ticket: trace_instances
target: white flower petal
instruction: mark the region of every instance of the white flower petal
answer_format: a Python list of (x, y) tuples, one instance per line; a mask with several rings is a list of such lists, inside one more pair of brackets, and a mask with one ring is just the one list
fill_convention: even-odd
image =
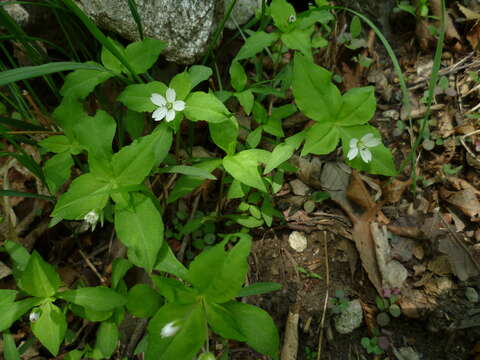
[(351, 147), (347, 155), (347, 157), (349, 160), (353, 160), (358, 154), (358, 148), (356, 147)]
[(168, 110), (168, 111), (166, 115), (166, 121), (169, 122), (173, 120), (174, 120), (175, 116), (175, 111), (172, 109)]
[(176, 93), (174, 89), (172, 88), (168, 88), (166, 92), (166, 98), (169, 103), (173, 103), (174, 102), (176, 97)]
[(378, 138), (374, 137), (374, 135), (370, 133), (368, 133), (361, 140), (363, 144), (367, 147), (373, 147), (377, 146), (381, 144), (381, 140)]
[(185, 102), (180, 100), (178, 100), (173, 102), (173, 106), (172, 106), (175, 111), (183, 111), (185, 108)]
[(359, 140), (356, 138), (352, 138), (349, 143), (349, 147), (350, 149), (355, 147), (356, 149)]
[(166, 103), (166, 99), (161, 95), (156, 93), (153, 93), (150, 98), (151, 102), (156, 105), (159, 106), (165, 106), (167, 102)]
[(174, 322), (167, 323), (161, 330), (161, 338), (170, 337), (176, 334), (180, 328), (180, 326), (175, 326), (176, 321), (172, 321)]
[(371, 154), (370, 150), (367, 149), (369, 148), (365, 148), (360, 150), (360, 155), (362, 159), (365, 163), (369, 163), (370, 162), (372, 158), (372, 154)]
[(152, 118), (156, 121), (161, 121), (167, 114), (167, 108), (165, 107), (160, 107), (152, 113)]

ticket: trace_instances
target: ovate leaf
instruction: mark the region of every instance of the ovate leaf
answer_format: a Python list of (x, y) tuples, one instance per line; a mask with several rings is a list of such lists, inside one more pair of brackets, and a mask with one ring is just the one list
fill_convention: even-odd
[(54, 295), (58, 289), (61, 283), (60, 278), (53, 266), (43, 260), (41, 256), (35, 251), (31, 255), (28, 263), (19, 280), (19, 286), (30, 295), (38, 297), (49, 297)]
[(110, 321), (106, 321), (101, 323), (97, 331), (97, 338), (95, 346), (95, 349), (99, 351), (105, 359), (110, 359), (116, 349), (120, 334), (117, 326), (114, 322)]
[(228, 155), (223, 160), (223, 165), (226, 171), (239, 181), (245, 184), (265, 192), (268, 191), (258, 169), (259, 162), (254, 155), (255, 149), (245, 150), (234, 155)]
[(43, 170), (44, 170), (45, 178), (49, 191), (53, 194), (57, 192), (60, 188), (70, 177), (71, 172), (71, 168), (74, 163), (72, 157), (67, 151), (63, 153), (55, 154), (53, 157), (46, 161)]
[(115, 226), (118, 236), (121, 241), (128, 249), (128, 257), (131, 262), (138, 266), (144, 267), (149, 273), (156, 264), (157, 256), (163, 243), (163, 233), (164, 231), (163, 222), (160, 214), (150, 198), (142, 194), (137, 193), (133, 195), (133, 203), (131, 207), (124, 208), (118, 205), (115, 208)]
[(31, 324), (32, 331), (35, 336), (50, 352), (52, 355), (57, 356), (60, 346), (63, 341), (67, 327), (67, 323), (65, 315), (59, 307), (49, 302), (48, 302), (39, 307), (40, 315), (39, 319)]
[(271, 45), (277, 40), (278, 40), (279, 36), (277, 32), (268, 33), (261, 31), (256, 31), (251, 37), (247, 38), (244, 45), (242, 46), (234, 60), (234, 61), (238, 61), (252, 57)]
[[(105, 70), (94, 70), (80, 69), (74, 71), (66, 76), (64, 84), (60, 90), (60, 94), (66, 99), (70, 98), (75, 99), (85, 99), (94, 89), (98, 85), (113, 76), (112, 72)], [(100, 65), (90, 61), (85, 64), (96, 65), (100, 67)]]
[(142, 74), (152, 67), (157, 60), (160, 54), (166, 46), (165, 42), (157, 39), (149, 38), (144, 38), (143, 40), (134, 42), (128, 45), (125, 50), (125, 55), (127, 60), (136, 74)]
[(150, 98), (153, 93), (161, 94), (163, 97), (166, 92), (167, 86), (163, 83), (156, 81), (154, 81), (147, 84), (136, 84), (127, 86), (123, 92), (119, 95), (117, 99), (131, 110), (139, 112), (152, 112), (156, 110), (157, 106), (151, 102)]
[(186, 107), (184, 113), (187, 118), (193, 121), (198, 121), (202, 120), (211, 123), (221, 123), (229, 120), (230, 113), (223, 103), (214, 95), (210, 93), (198, 92), (192, 92), (186, 100)]
[(127, 302), (126, 306), (128, 311), (133, 315), (140, 318), (145, 318), (153, 316), (157, 312), (159, 308), (162, 303), (162, 299), (159, 293), (146, 284), (137, 284), (129, 290), (127, 297)]
[(61, 292), (56, 295), (59, 298), (69, 302), (95, 311), (104, 312), (113, 310), (126, 304), (126, 298), (118, 292), (104, 286), (98, 286), (96, 287), (87, 287)]
[(274, 323), (270, 315), (260, 308), (246, 304), (234, 301), (223, 304), (224, 308), (232, 314), (242, 333), (247, 339), (247, 344), (257, 351), (261, 353), (269, 356), (276, 360), (279, 358), (279, 335)]

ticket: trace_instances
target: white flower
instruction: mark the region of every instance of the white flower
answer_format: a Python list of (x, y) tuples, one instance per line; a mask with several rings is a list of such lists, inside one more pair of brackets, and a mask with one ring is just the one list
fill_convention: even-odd
[(161, 330), (161, 338), (170, 337), (176, 334), (180, 328), (180, 326), (176, 325), (176, 322), (178, 321), (173, 321), (171, 322), (166, 324)]
[(92, 210), (85, 215), (84, 218), (85, 223), (90, 227), (91, 227), (92, 232), (94, 230), (97, 222), (98, 222), (99, 218), (99, 214), (94, 210)]
[(292, 23), (296, 21), (296, 15), (293, 14), (289, 16), (288, 21), (290, 23)]
[(40, 315), (40, 310), (38, 309), (33, 309), (29, 315), (29, 321), (31, 322), (35, 322), (39, 319)]
[(155, 121), (160, 121), (165, 118), (167, 122), (174, 120), (176, 111), (183, 111), (185, 108), (185, 102), (180, 100), (176, 100), (176, 91), (172, 88), (168, 88), (166, 91), (166, 97), (156, 93), (153, 93), (150, 98), (153, 104), (157, 105), (159, 107), (153, 112), (152, 116)]
[(358, 138), (351, 138), (349, 145), (349, 150), (347, 156), (348, 160), (353, 160), (359, 153), (363, 161), (367, 163), (371, 161), (372, 155), (368, 148), (376, 147), (381, 144), (381, 140), (377, 138), (376, 139), (372, 133), (368, 133), (359, 140)]

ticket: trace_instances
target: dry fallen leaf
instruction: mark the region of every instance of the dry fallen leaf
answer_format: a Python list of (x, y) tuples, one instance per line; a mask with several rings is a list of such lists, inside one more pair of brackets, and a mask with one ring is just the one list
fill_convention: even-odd
[(471, 277), (479, 275), (479, 267), (477, 262), (476, 264), (472, 254), (470, 254), (468, 248), (461, 246), (453, 239), (446, 236), (439, 239), (439, 250), (446, 255), (453, 272), (461, 281), (465, 281)]
[(453, 205), (463, 212), (463, 213), (471, 218), (480, 215), (480, 202), (477, 197), (474, 190), (470, 188), (462, 190), (456, 191), (451, 191), (441, 188), (439, 192), (442, 199)]
[(385, 200), (389, 203), (395, 203), (399, 202), (402, 198), (403, 194), (407, 188), (412, 184), (412, 178), (406, 181), (402, 181), (397, 179), (394, 179), (383, 187), (384, 196)]

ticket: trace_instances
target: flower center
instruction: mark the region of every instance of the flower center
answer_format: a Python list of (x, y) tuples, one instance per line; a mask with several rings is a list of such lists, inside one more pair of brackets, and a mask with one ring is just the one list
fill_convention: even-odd
[(167, 102), (166, 106), (167, 110), (169, 110), (173, 109), (173, 103)]

